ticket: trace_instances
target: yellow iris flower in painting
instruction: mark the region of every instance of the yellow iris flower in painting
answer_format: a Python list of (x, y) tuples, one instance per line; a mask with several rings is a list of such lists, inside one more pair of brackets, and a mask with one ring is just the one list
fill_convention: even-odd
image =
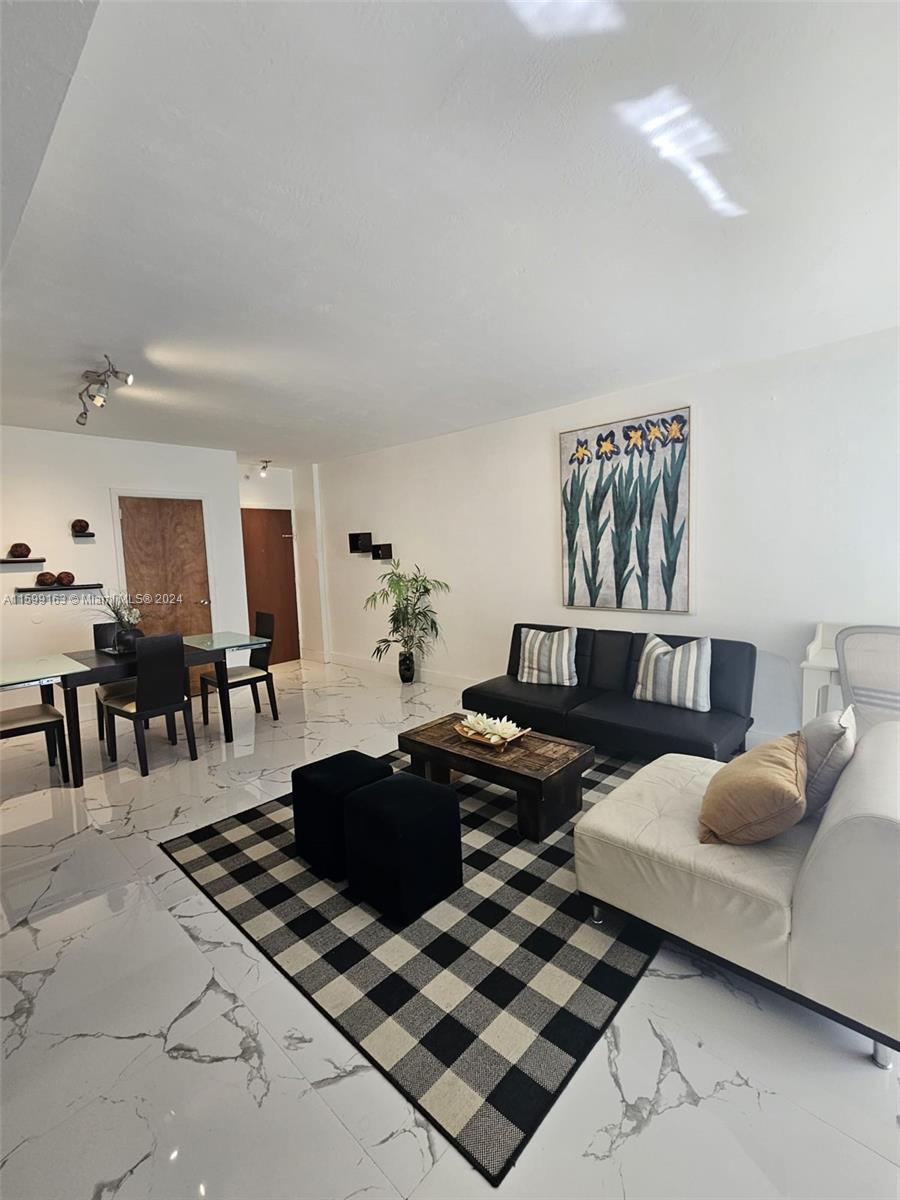
[(660, 421), (647, 420), (646, 425), (646, 433), (647, 447), (648, 451), (653, 452), (656, 448), (657, 443), (661, 445), (665, 444), (665, 435)]
[(625, 442), (625, 453), (630, 454), (637, 452), (638, 456), (642, 456), (646, 441), (646, 433), (643, 425), (625, 425), (622, 431)]
[(674, 415), (669, 419), (663, 418), (662, 423), (666, 436), (666, 445), (676, 442), (683, 442), (685, 438), (687, 425), (687, 421), (683, 414), (679, 413)]
[(588, 464), (593, 461), (593, 455), (588, 446), (588, 440), (586, 439), (576, 439), (576, 448), (570, 457), (569, 462), (570, 465), (581, 465)]

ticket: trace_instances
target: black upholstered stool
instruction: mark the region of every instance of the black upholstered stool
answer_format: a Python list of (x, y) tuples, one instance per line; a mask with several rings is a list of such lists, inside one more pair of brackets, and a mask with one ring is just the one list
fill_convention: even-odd
[(452, 789), (403, 772), (355, 791), (347, 797), (344, 810), (346, 834), (347, 872), (351, 895), (370, 904), (394, 922), (408, 923), (462, 886), (462, 848), (458, 797)]
[(317, 873), (333, 880), (346, 879), (345, 858), (344, 807), (346, 797), (355, 790), (392, 776), (390, 765), (356, 751), (348, 751), (296, 768), (292, 773), (292, 782), (295, 842), (298, 853)]

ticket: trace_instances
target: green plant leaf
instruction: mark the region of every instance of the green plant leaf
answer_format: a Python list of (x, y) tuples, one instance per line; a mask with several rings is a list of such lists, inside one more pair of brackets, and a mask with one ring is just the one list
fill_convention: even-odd
[(370, 595), (364, 602), (364, 609), (375, 609), (381, 604), (389, 606), (388, 619), (389, 637), (379, 639), (373, 651), (373, 656), (380, 661), (393, 645), (398, 645), (405, 651), (416, 651), (423, 657), (430, 653), (434, 642), (440, 635), (439, 621), (431, 600), (432, 593), (446, 593), (451, 590), (447, 582), (427, 577), (417, 564), (412, 572), (403, 572), (400, 560), (393, 560), (389, 568), (378, 579), (384, 586)]

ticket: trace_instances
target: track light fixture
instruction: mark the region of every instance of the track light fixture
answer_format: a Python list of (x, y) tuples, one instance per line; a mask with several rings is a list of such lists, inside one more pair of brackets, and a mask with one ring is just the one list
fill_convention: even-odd
[(111, 379), (130, 387), (135, 380), (132, 373), (119, 370), (114, 365), (108, 355), (104, 355), (107, 365), (103, 371), (85, 370), (81, 377), (85, 385), (77, 394), (83, 410), (76, 417), (76, 425), (86, 426), (89, 413), (88, 402), (99, 409), (105, 407), (109, 394), (109, 384)]
[(263, 459), (265, 460), (261, 460), (260, 466), (259, 473), (260, 478), (265, 479), (267, 475), (268, 468), (273, 460), (267, 460)]

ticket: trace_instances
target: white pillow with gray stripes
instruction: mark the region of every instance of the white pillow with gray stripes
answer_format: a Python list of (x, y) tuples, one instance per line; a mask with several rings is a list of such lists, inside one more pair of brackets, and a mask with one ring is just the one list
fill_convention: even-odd
[(696, 639), (677, 647), (672, 647), (655, 635), (649, 634), (646, 639), (639, 663), (636, 683), (633, 695), (634, 699), (658, 703), (704, 712), (710, 711), (711, 639), (707, 637)]
[(518, 680), (525, 683), (547, 685), (576, 686), (578, 682), (575, 663), (577, 629), (571, 628), (550, 632), (529, 628), (522, 628), (521, 635)]

